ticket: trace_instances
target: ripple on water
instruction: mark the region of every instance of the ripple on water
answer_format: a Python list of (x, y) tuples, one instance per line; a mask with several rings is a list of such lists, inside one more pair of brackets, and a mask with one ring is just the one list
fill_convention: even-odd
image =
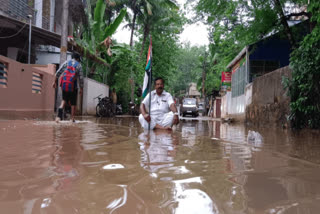
[(111, 170), (122, 169), (126, 168), (121, 164), (110, 164), (103, 166), (102, 169), (105, 170)]

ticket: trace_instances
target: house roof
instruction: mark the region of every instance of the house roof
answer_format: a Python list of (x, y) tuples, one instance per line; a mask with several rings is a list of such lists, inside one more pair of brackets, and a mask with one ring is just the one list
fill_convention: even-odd
[(245, 46), (238, 54), (227, 66), (227, 68), (231, 68), (237, 61), (241, 59), (241, 58), (246, 52), (249, 47), (250, 46)]
[[(258, 41), (248, 45), (243, 48), (238, 54), (227, 66), (227, 68), (231, 68), (246, 52), (249, 48), (258, 43), (264, 40), (269, 39), (275, 36), (279, 35), (280, 32), (274, 32), (271, 34), (266, 36), (262, 39)], [(308, 22), (308, 20), (304, 20), (306, 21), (299, 21), (291, 22), (290, 27), (291, 28)]]

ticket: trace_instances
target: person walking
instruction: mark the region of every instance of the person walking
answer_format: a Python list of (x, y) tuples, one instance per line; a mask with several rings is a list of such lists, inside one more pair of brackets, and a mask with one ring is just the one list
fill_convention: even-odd
[(60, 84), (62, 91), (62, 101), (58, 109), (56, 119), (56, 123), (63, 119), (63, 111), (66, 104), (71, 104), (71, 122), (75, 122), (74, 116), (75, 116), (78, 89), (80, 89), (80, 96), (83, 92), (83, 76), (82, 67), (80, 61), (80, 54), (77, 52), (73, 52), (71, 60), (68, 60), (62, 64), (62, 65), (58, 70), (55, 75), (55, 79), (52, 85), (54, 89), (56, 88), (58, 80), (62, 73), (62, 77), (60, 79)]
[(111, 94), (111, 96), (113, 104), (113, 110), (116, 115), (116, 110), (117, 100), (117, 96), (115, 88), (113, 88), (113, 90)]
[[(149, 110), (149, 99), (150, 93), (145, 97), (140, 106), (141, 113), (139, 116), (139, 121), (141, 125), (144, 129), (148, 129), (150, 123), (150, 129), (162, 129), (171, 130), (173, 125), (179, 123), (179, 119), (178, 112), (172, 97), (170, 93), (164, 91), (164, 80), (159, 77), (154, 80), (155, 85), (155, 89), (151, 93), (151, 110)], [(148, 109), (148, 114), (147, 112)]]

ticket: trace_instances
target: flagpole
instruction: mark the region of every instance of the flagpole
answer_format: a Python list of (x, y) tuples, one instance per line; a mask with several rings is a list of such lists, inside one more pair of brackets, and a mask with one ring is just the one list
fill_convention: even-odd
[[(148, 130), (150, 131), (151, 116), (150, 112), (151, 114), (151, 93), (152, 77), (152, 60), (151, 61), (150, 67), (149, 82), (149, 109), (150, 123), (148, 125)], [(151, 56), (150, 55), (151, 59), (152, 59), (152, 39), (150, 34), (150, 40), (151, 48), (150, 52)]]

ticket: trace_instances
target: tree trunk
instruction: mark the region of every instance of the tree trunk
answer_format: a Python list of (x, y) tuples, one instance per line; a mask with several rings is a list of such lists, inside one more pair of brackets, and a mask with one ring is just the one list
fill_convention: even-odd
[[(205, 88), (206, 76), (206, 72), (207, 66), (206, 68), (207, 64), (206, 65), (207, 57), (207, 53), (205, 52), (203, 63), (202, 79), (202, 98), (204, 98), (204, 108), (205, 110), (207, 105), (206, 98), (206, 92)], [(203, 116), (206, 115), (207, 111), (206, 113), (206, 109), (203, 114)]]
[(202, 98), (205, 98), (206, 94), (205, 92), (205, 88), (206, 74), (205, 67), (202, 73)]
[(136, 8), (136, 0), (134, 2), (133, 0), (132, 7), (134, 14), (132, 22), (132, 26), (130, 40), (130, 47), (134, 46), (133, 45), (133, 36), (135, 28), (135, 25), (137, 13), (135, 6)]
[(283, 12), (282, 6), (279, 0), (273, 0), (274, 3), (277, 11), (279, 13), (280, 17), (281, 24), (283, 25), (285, 33), (290, 43), (292, 48), (294, 49), (296, 46), (296, 44), (292, 33), (290, 28), (288, 24), (285, 16)]
[(131, 102), (134, 103), (134, 94), (135, 82), (133, 78), (132, 77), (131, 88)]
[(144, 47), (146, 40), (147, 36), (148, 37), (150, 30), (149, 29), (149, 25), (146, 25), (145, 29), (144, 30), (144, 35), (141, 49), (139, 57), (139, 61), (141, 60), (142, 52), (143, 54)]

